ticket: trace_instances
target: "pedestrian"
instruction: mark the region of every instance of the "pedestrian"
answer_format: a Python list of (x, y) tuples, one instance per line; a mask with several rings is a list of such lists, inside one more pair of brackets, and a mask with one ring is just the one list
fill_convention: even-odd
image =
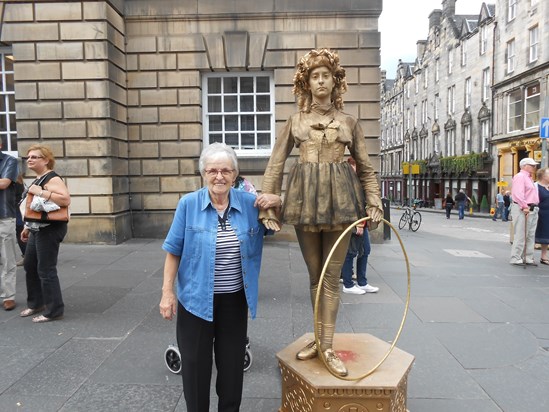
[(455, 202), (457, 203), (459, 220), (465, 219), (464, 218), (464, 214), (467, 202), (471, 202), (471, 200), (465, 193), (464, 189), (460, 189), (458, 193), (455, 197)]
[[(368, 258), (371, 251), (371, 246), (367, 226), (363, 223), (356, 226), (353, 231), (344, 263), (342, 269), (343, 292), (349, 294), (356, 294), (375, 293), (379, 291), (379, 287), (374, 286), (369, 284), (366, 277)], [(355, 256), (357, 261), (356, 268), (356, 274), (357, 284), (353, 280), (353, 265)], [(356, 172), (356, 162), (352, 157), (348, 157), (348, 161)]]
[(16, 194), (15, 198), (16, 208), (16, 239), (21, 253), (21, 257), (16, 263), (17, 266), (23, 266), (26, 247), (26, 243), (21, 240), (21, 234), (24, 228), (24, 222), (20, 211), (19, 204), (21, 202), (23, 193), (24, 193), (25, 189), (22, 173), (19, 173), (18, 177), (15, 183), (15, 190)]
[[(27, 317), (43, 311), (43, 314), (33, 317), (32, 322), (41, 323), (62, 319), (64, 315), (64, 304), (57, 269), (58, 256), (60, 245), (67, 232), (67, 222), (53, 221), (48, 223), (32, 222), (25, 220), (25, 226), (21, 234), (21, 239), (27, 243), (24, 261), (24, 269), (26, 273), (27, 299), (27, 308), (20, 312), (20, 316)], [(40, 145), (32, 145), (27, 152), (27, 167), (36, 174), (36, 178), (28, 189), (28, 193), (61, 206), (69, 206), (71, 200), (69, 192), (62, 178), (54, 171), (55, 163), (54, 155), (49, 147)]]
[(534, 254), (535, 234), (537, 225), (539, 197), (537, 189), (532, 178), (532, 173), (534, 173), (538, 164), (531, 158), (523, 158), (519, 164), (520, 170), (513, 178), (511, 193), (513, 201), (511, 208), (511, 215), (514, 225), (514, 234), (510, 260), (510, 264), (515, 265), (529, 265), (538, 266), (534, 261)]
[(511, 196), (511, 192), (507, 190), (505, 192), (503, 197), (504, 201), (504, 206), (503, 221), (508, 221), (510, 212), (511, 204), (512, 200)]
[[(181, 369), (185, 402), (188, 412), (201, 412), (209, 410), (213, 352), (217, 371), (216, 391), (219, 399), (216, 410), (222, 412), (237, 412), (240, 407), (243, 385), (243, 365), (246, 346), (248, 311), (255, 319), (258, 296), (258, 282), (265, 229), (259, 219), (259, 210), (255, 207), (256, 195), (232, 187), (239, 172), (238, 162), (234, 150), (223, 143), (213, 143), (203, 150), (199, 160), (199, 170), (205, 182), (205, 187), (184, 196), (180, 199), (168, 234), (162, 247), (166, 252), (161, 300), (159, 306), (161, 315), (170, 321), (177, 312), (176, 332), (178, 345), (181, 355)], [(263, 199), (267, 206), (280, 206), (280, 196), (272, 195)], [(173, 290), (177, 278), (177, 295)]]
[(548, 244), (549, 246), (549, 168), (542, 168), (537, 171), (537, 183), (539, 202), (538, 220), (535, 233), (535, 243), (540, 244), (541, 248), (541, 253), (540, 264), (549, 265)]
[[(279, 218), (274, 209), (265, 210), (261, 216), (268, 222), (279, 228), (280, 222), (293, 225), (308, 270), (311, 303), (314, 308), (321, 273), (331, 249), (348, 226), (368, 214), (370, 227), (376, 226), (383, 219), (383, 207), (376, 175), (369, 158), (363, 131), (358, 120), (351, 115), (342, 112), (343, 104), (342, 94), (347, 90), (345, 71), (340, 65), (338, 54), (328, 49), (312, 50), (300, 59), (294, 79), (293, 93), (297, 96), (298, 113), (291, 116), (281, 130), (277, 138), (264, 175), (262, 191), (259, 200), (266, 194), (280, 194), (286, 161), (295, 146), (299, 151), (299, 157), (291, 168), (287, 179), (285, 199)], [(322, 351), (328, 368), (335, 375), (346, 376), (348, 372), (343, 362), (332, 348), (340, 296), (339, 281), (351, 234), (347, 234), (335, 249), (324, 276), (318, 307), (317, 323), (315, 327), (319, 334), (320, 349), (313, 340), (297, 353), (296, 357), (302, 361), (318, 357), (318, 350)], [(357, 173), (343, 157), (347, 149), (357, 164)]]
[(453, 208), (455, 203), (453, 198), (450, 192), (448, 192), (446, 197), (445, 200), (445, 207), (446, 215), (447, 219), (450, 219), (451, 211)]
[(498, 192), (495, 199), (496, 203), (496, 209), (492, 220), (497, 222), (497, 219), (498, 215), (499, 215), (503, 222), (504, 218), (504, 196), (502, 192)]
[(0, 261), (2, 266), (0, 269), (0, 296), (3, 300), (3, 306), (4, 310), (9, 311), (13, 310), (16, 306), (15, 296), (16, 292), (16, 265), (17, 261), (16, 254), (16, 203), (15, 184), (18, 174), (18, 164), (17, 159), (1, 151), (2, 147), (2, 139), (0, 139), (0, 254), (1, 256)]

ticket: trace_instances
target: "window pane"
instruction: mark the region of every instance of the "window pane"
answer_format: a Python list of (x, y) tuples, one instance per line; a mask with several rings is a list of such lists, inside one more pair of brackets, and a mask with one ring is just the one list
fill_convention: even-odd
[(221, 112), (222, 110), (221, 101), (221, 97), (219, 96), (209, 96), (208, 99), (208, 111), (211, 112)]
[(257, 104), (257, 108), (256, 110), (261, 112), (264, 111), (270, 111), (270, 96), (266, 95), (258, 95), (256, 98)]
[(237, 96), (224, 96), (224, 111), (227, 112), (236, 112), (237, 110)]
[(241, 93), (253, 93), (254, 91), (254, 78), (252, 77), (241, 77), (240, 81)]
[(212, 131), (222, 131), (222, 116), (210, 116), (209, 119), (209, 130)]
[(240, 99), (240, 111), (245, 112), (253, 112), (254, 110), (254, 97), (252, 96), (241, 96)]
[(5, 90), (14, 91), (14, 74), (12, 73), (6, 73), (5, 77), (6, 79), (6, 83)]
[(255, 149), (255, 135), (252, 133), (243, 133), (242, 136), (241, 148), (244, 149)]
[(8, 96), (0, 94), (0, 112), (5, 113), (7, 111), (6, 104), (6, 97)]
[(270, 130), (270, 115), (257, 115), (257, 130)]
[(4, 131), (3, 132), (7, 131), (7, 116), (4, 114), (0, 114), (0, 131)]
[(234, 77), (224, 77), (223, 86), (223, 92), (226, 93), (237, 93), (238, 78)]
[(9, 114), (10, 130), (10, 131), (15, 132), (16, 130), (16, 118), (15, 114), (11, 114), (10, 116)]
[(225, 143), (235, 148), (239, 148), (238, 135), (233, 133), (231, 134), (226, 134), (225, 137)]
[(209, 137), (209, 142), (211, 143), (215, 143), (215, 142), (219, 143), (223, 143), (223, 139), (221, 134), (210, 134)]
[(212, 77), (208, 78), (208, 93), (211, 94), (217, 93), (221, 93), (221, 78), (217, 78)]
[(230, 115), (232, 116), (226, 116), (225, 119), (225, 130), (228, 131), (238, 131), (238, 116)]
[(265, 77), (263, 76), (261, 77), (257, 77), (257, 88), (256, 92), (261, 93), (266, 93), (270, 92), (269, 88), (270, 84), (269, 77)]
[(255, 129), (254, 115), (244, 115), (242, 116), (241, 117), (241, 130), (245, 131), (243, 130), (254, 131)]
[(271, 137), (269, 133), (258, 133), (257, 136), (257, 143), (258, 149), (269, 149), (271, 145), (270, 141)]

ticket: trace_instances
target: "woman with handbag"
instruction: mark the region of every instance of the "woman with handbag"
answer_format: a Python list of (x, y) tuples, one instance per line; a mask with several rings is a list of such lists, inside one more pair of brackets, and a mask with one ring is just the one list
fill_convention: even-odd
[[(68, 213), (63, 220), (50, 220), (47, 212), (40, 212), (39, 217), (29, 218), (33, 213), (27, 206), (24, 217), (25, 226), (21, 234), (21, 240), (27, 244), (24, 262), (24, 268), (26, 273), (27, 301), (28, 307), (21, 312), (19, 316), (26, 317), (31, 316), (43, 311), (43, 314), (33, 317), (32, 321), (36, 324), (61, 319), (64, 313), (64, 305), (57, 270), (57, 263), (59, 247), (67, 232)], [(52, 152), (48, 147), (40, 145), (32, 145), (27, 152), (27, 167), (34, 172), (37, 177), (27, 190), (26, 197), (39, 197), (40, 203), (55, 204), (64, 212), (70, 204), (70, 194), (64, 182), (58, 174), (53, 171), (55, 160)], [(29, 205), (30, 200), (24, 196), (22, 204)]]

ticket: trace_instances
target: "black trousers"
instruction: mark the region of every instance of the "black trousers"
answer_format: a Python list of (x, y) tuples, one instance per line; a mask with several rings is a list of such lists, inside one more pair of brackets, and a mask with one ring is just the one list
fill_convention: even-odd
[(243, 290), (235, 293), (214, 295), (214, 307), (213, 322), (207, 321), (189, 313), (179, 302), (177, 320), (177, 339), (182, 361), (182, 375), (184, 395), (188, 412), (209, 412), (210, 391), (213, 357), (212, 350), (215, 355), (215, 363), (217, 371), (216, 390), (219, 399), (217, 412), (238, 412), (242, 397), (244, 360), (247, 330), (248, 308)]
[(46, 308), (43, 315), (50, 318), (61, 316), (64, 312), (64, 305), (57, 269), (58, 256), (60, 244), (67, 233), (67, 223), (56, 222), (42, 228), (37, 232), (31, 232), (28, 241), (24, 261), (24, 267), (26, 274), (27, 298), (27, 304), (29, 308), (39, 308), (45, 304)]

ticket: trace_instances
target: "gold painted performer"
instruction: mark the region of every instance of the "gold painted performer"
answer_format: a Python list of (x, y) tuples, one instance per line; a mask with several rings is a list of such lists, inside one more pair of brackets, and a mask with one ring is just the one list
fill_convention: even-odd
[[(347, 89), (344, 70), (340, 65), (337, 53), (327, 49), (312, 50), (301, 58), (294, 79), (293, 93), (297, 96), (299, 112), (291, 116), (278, 136), (264, 176), (262, 191), (256, 202), (263, 209), (260, 215), (266, 227), (279, 230), (281, 223), (294, 225), (301, 250), (309, 272), (311, 301), (314, 307), (320, 275), (328, 254), (339, 237), (350, 224), (367, 215), (371, 217), (372, 226), (380, 222), (383, 216), (383, 210), (378, 183), (368, 155), (363, 131), (357, 119), (341, 111), (343, 107), (342, 95)], [(326, 271), (319, 305), (318, 326), (320, 347), (332, 372), (340, 376), (347, 376), (347, 369), (332, 347), (339, 302), (339, 282), (342, 266), (348, 249), (349, 239), (344, 239), (337, 248)], [(285, 162), (294, 147), (299, 147), (299, 158), (289, 172), (284, 203), (278, 219), (272, 193), (280, 196)], [(318, 349), (314, 341), (297, 353), (297, 358), (301, 360), (312, 359), (318, 355)], [(356, 174), (344, 157), (346, 147), (356, 162), (357, 167)]]

